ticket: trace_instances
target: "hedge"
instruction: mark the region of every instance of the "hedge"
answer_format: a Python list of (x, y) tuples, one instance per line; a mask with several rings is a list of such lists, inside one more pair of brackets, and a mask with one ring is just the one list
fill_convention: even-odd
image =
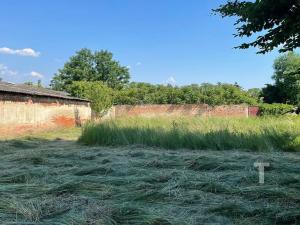
[(260, 111), (260, 115), (282, 115), (291, 111), (295, 108), (294, 107), (293, 105), (279, 103), (275, 103), (271, 104), (264, 103), (259, 105)]

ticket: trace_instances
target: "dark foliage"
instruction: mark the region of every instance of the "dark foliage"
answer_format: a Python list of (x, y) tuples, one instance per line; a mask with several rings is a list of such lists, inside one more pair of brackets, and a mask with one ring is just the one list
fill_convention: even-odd
[(300, 55), (292, 52), (281, 56), (276, 59), (274, 63), (274, 74), (273, 76), (274, 84), (269, 84), (262, 90), (262, 94), (266, 103), (287, 103), (296, 105), (300, 103)]
[(230, 0), (225, 5), (221, 5), (219, 8), (214, 10), (214, 12), (221, 14), (222, 17), (231, 17), (233, 16), (238, 18), (235, 24), (237, 27), (237, 32), (236, 37), (249, 37), (259, 32), (260, 34), (255, 41), (241, 44), (238, 48), (245, 49), (251, 47), (259, 47), (259, 53), (265, 53), (270, 51), (279, 46), (281, 52), (290, 51), (300, 46), (300, 0), (262, 0), (248, 1)]

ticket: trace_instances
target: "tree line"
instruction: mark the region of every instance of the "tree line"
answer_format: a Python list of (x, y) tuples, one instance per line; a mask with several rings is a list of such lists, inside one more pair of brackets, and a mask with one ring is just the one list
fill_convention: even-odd
[(300, 55), (294, 52), (290, 52), (281, 56), (275, 60), (274, 65), (273, 84), (268, 84), (263, 89), (256, 88), (245, 90), (237, 84), (228, 84), (224, 83), (212, 84), (207, 83), (199, 84), (193, 84), (184, 86), (158, 85), (140, 82), (130, 82), (130, 74), (128, 68), (122, 65), (117, 61), (113, 59), (113, 54), (107, 51), (92, 51), (88, 49), (81, 49), (65, 63), (64, 67), (56, 73), (50, 85), (54, 90), (65, 91), (77, 97), (86, 98), (90, 100), (95, 111), (100, 112), (114, 104), (129, 104), (133, 105), (140, 104), (207, 104), (211, 105), (234, 104), (242, 104), (257, 105), (263, 103), (279, 103), (295, 105), (300, 105)]

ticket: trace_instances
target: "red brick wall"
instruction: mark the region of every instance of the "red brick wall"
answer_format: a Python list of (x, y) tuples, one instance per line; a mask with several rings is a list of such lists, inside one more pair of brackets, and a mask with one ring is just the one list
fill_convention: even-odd
[(130, 105), (119, 105), (115, 106), (115, 115), (116, 117), (125, 116), (135, 116), (139, 115), (152, 116), (163, 115), (178, 116), (182, 115), (191, 116), (195, 116), (200, 115), (207, 111), (207, 106), (205, 105), (169, 105), (163, 104), (165, 105), (138, 105), (134, 106)]
[(244, 105), (230, 105), (218, 106), (212, 107), (205, 104), (197, 104), (175, 105), (164, 104), (162, 105), (134, 105), (136, 106), (128, 105), (120, 105), (114, 106), (114, 117), (131, 116), (144, 116), (148, 117), (161, 116), (207, 116), (230, 117), (248, 117), (248, 106)]
[(260, 111), (259, 112), (259, 107), (257, 106), (249, 106), (248, 112), (249, 110), (249, 116), (253, 116), (251, 117), (255, 116), (254, 117), (259, 115)]

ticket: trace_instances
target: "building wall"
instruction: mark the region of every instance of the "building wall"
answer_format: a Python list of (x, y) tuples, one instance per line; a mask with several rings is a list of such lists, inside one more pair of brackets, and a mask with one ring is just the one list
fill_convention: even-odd
[(249, 106), (248, 112), (249, 116), (254, 117), (258, 116), (260, 114), (260, 110), (258, 106)]
[(91, 110), (88, 102), (84, 102), (60, 99), (41, 97), (33, 97), (11, 94), (0, 94), (0, 136), (6, 133), (26, 131), (32, 129), (39, 128), (68, 127), (82, 124), (91, 118)]
[[(109, 113), (111, 118), (115, 118), (127, 116), (144, 116), (148, 117), (161, 116), (205, 116), (228, 117), (249, 117), (249, 107), (246, 105), (228, 105), (218, 106), (212, 107), (205, 104), (196, 104), (174, 105), (170, 105), (164, 104), (166, 105), (134, 105), (136, 106), (128, 105), (120, 105), (114, 106), (112, 110), (111, 109)], [(251, 115), (255, 116), (253, 112)]]

